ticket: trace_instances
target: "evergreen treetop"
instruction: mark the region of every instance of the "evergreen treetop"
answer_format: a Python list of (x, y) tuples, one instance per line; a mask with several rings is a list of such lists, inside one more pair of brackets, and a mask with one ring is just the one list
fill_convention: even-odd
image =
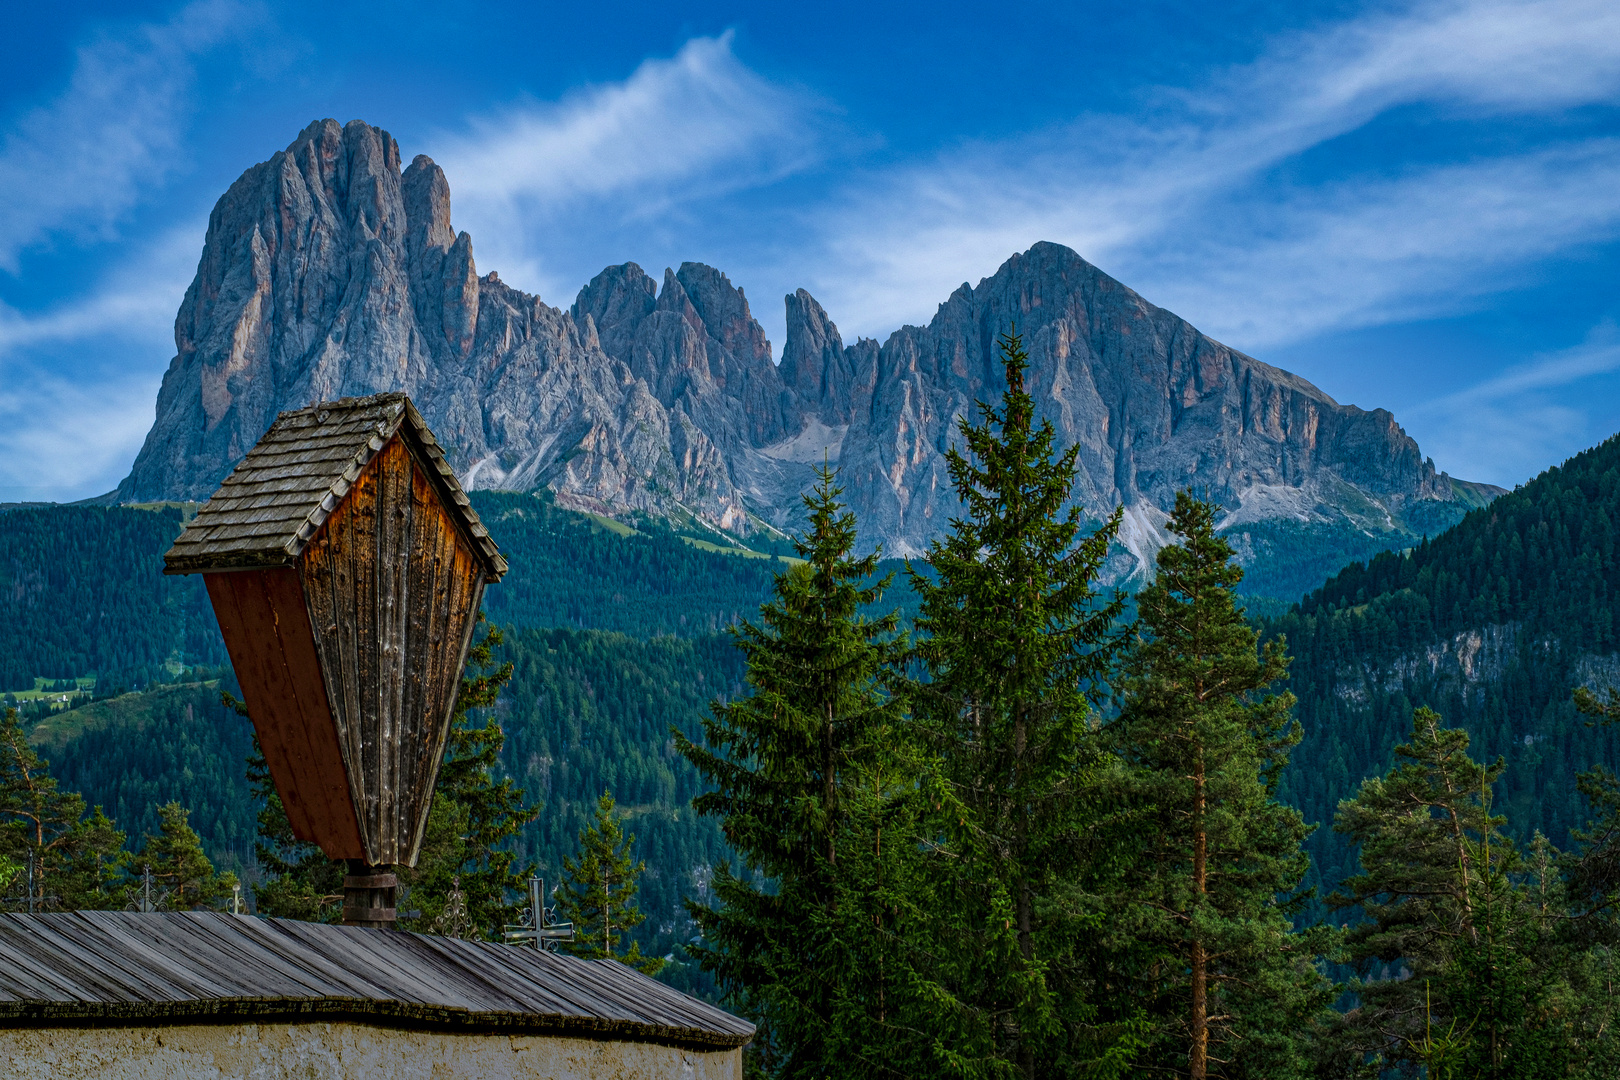
[(203, 851), (200, 838), (189, 823), (189, 811), (176, 800), (159, 807), (160, 832), (145, 835), (143, 848), (130, 860), (134, 866), (150, 871), (167, 893), (166, 906), (174, 910), (193, 910), (218, 907), (233, 895), (238, 880), (233, 873), (218, 874)]
[(612, 958), (653, 976), (665, 965), (662, 958), (641, 955), (639, 942), (629, 939), (629, 932), (646, 919), (636, 904), (638, 880), (646, 865), (633, 859), (634, 834), (624, 834), (611, 792), (604, 792), (598, 801), (595, 821), (580, 832), (578, 858), (564, 857), (564, 881), (555, 896), (557, 917), (574, 925), (574, 938), (560, 943), (561, 948), (585, 959)]
[(948, 474), (964, 508), (945, 538), (931, 543), (926, 560), (934, 576), (913, 571), (912, 584), (921, 601), (915, 657), (923, 673), (914, 693), (916, 719), (934, 756), (929, 791), (938, 809), (937, 980), (954, 1005), (939, 1022), (957, 1028), (949, 1040), (959, 1049), (952, 1068), (967, 1073), (1067, 1074), (1107, 1056), (1124, 1031), (1098, 1026), (1097, 993), (1080, 961), (1082, 926), (1058, 898), (1079, 893), (1113, 862), (1093, 797), (1106, 766), (1091, 723), (1091, 697), (1103, 695), (1120, 639), (1116, 626), (1123, 602), (1099, 597), (1096, 582), (1122, 516), (1118, 510), (1090, 536), (1081, 536), (1081, 507), (1070, 504), (1078, 446), (1058, 454), (1051, 422), (1037, 423), (1024, 379), (1029, 357), (1015, 331), (999, 339), (1007, 388), (998, 407), (980, 401), (978, 423), (959, 421), (967, 453), (947, 451)]
[(1156, 578), (1138, 594), (1139, 632), (1124, 664), (1122, 712), (1107, 732), (1125, 768), (1122, 786), (1139, 816), (1141, 848), (1119, 884), (1121, 950), (1139, 954), (1131, 979), (1163, 1042), (1141, 1062), (1201, 1079), (1210, 1075), (1286, 1077), (1308, 1070), (1301, 1034), (1327, 1006), (1328, 983), (1313, 968), (1314, 942), (1292, 933), (1293, 898), (1309, 865), (1301, 843), (1310, 830), (1297, 812), (1274, 799), (1277, 776), (1302, 733), (1290, 714), (1292, 695), (1267, 692), (1287, 672), (1288, 660), (1279, 641), (1258, 649), (1256, 635), (1236, 605), (1235, 588), (1243, 575), (1227, 542), (1214, 531), (1214, 508), (1183, 491), (1166, 526), (1179, 540), (1158, 552)]
[(928, 1022), (934, 1011), (917, 989), (907, 936), (916, 934), (917, 760), (905, 728), (905, 683), (897, 673), (908, 648), (893, 614), (873, 619), (860, 613), (878, 601), (890, 578), (872, 582), (878, 556), (855, 557), (856, 528), (831, 471), (824, 468), (805, 501), (810, 527), (795, 543), (805, 562), (777, 575), (774, 599), (760, 608), (760, 622), (741, 624), (733, 635), (747, 662), (748, 696), (714, 704), (701, 747), (675, 732), (678, 748), (715, 787), (693, 801), (699, 812), (721, 817), (723, 831), (752, 874), (740, 875), (723, 863), (712, 878), (717, 907), (688, 904), (704, 940), (693, 950), (745, 1013), (760, 1025), (757, 1056), (767, 1074), (782, 1077), (927, 1075), (939, 1067)]
[(1385, 775), (1366, 780), (1355, 797), (1342, 803), (1334, 826), (1358, 844), (1361, 868), (1328, 901), (1334, 910), (1364, 914), (1346, 933), (1345, 956), (1361, 973), (1349, 986), (1358, 1004), (1334, 1024), (1323, 1042), (1322, 1059), (1363, 1064), (1367, 1076), (1384, 1069), (1470, 1077), (1612, 1076), (1617, 1054), (1603, 1033), (1613, 1024), (1614, 956), (1581, 940), (1581, 917), (1570, 920), (1562, 862), (1543, 836), (1532, 837), (1527, 863), (1502, 829), (1507, 819), (1492, 812), (1493, 790), (1506, 771), (1503, 759), (1486, 765), (1470, 758), (1467, 732), (1447, 726), (1437, 713), (1415, 709), (1408, 741), (1396, 748), (1396, 762)]
[(706, 746), (699, 747), (675, 732), (680, 749), (717, 788), (693, 801), (698, 812), (722, 816), (726, 836), (749, 867), (773, 878), (824, 874), (838, 861), (835, 842), (845, 786), (863, 760), (883, 751), (880, 737), (903, 714), (890, 672), (905, 656), (905, 643), (896, 637), (898, 617), (865, 618), (860, 609), (876, 602), (893, 577), (870, 583), (879, 555), (854, 558), (855, 520), (838, 501), (841, 491), (825, 468), (805, 502), (810, 517), (809, 532), (795, 543), (804, 562), (777, 575), (774, 599), (761, 606), (759, 623), (744, 621), (731, 631), (747, 662), (751, 696), (716, 706), (713, 718), (705, 722)]

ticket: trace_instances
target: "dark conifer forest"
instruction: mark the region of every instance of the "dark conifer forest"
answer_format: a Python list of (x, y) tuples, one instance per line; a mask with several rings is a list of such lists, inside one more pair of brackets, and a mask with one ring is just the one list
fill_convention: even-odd
[[(1112, 527), (1066, 503), (1068, 461), (1030, 420), (1010, 366), (1008, 395), (963, 427), (969, 453), (951, 466), (968, 511), (954, 533), (912, 566), (856, 557), (859, 524), (842, 511), (833, 472), (806, 508), (810, 527), (791, 557), (733, 554), (656, 522), (610, 523), (560, 509), (545, 495), (475, 492), (473, 502), (513, 567), (484, 603), (497, 636), (469, 691), (408, 918), (413, 929), (478, 936), (496, 934), (528, 872), (564, 884), (587, 839), (609, 837), (641, 918), (618, 944), (677, 986), (719, 998), (762, 1024), (751, 1062), (767, 1075), (1606, 1076), (1620, 1059), (1608, 994), (1620, 924), (1620, 710), (1604, 693), (1620, 681), (1620, 577), (1613, 524), (1620, 509), (1620, 438), (1583, 453), (1411, 549), (1352, 563), (1290, 605), (1249, 600), (1211, 511), (1188, 496), (1171, 523), (1180, 536), (1139, 595), (1120, 605), (1101, 578)], [(0, 905), (125, 906), (140, 850), (206, 852), (209, 904), (219, 904), (219, 870), (239, 874), (263, 912), (330, 920), (331, 866), (293, 843), (258, 772), (251, 726), (227, 701), (238, 692), (200, 580), (162, 576), (161, 555), (181, 528), (180, 508), (31, 507), (0, 513), (0, 673), (11, 749), (0, 778)], [(28, 859), (59, 884), (19, 892)], [(468, 882), (465, 918), (448, 901), (451, 879)]]
[(36, 678), (68, 679), (97, 673), (105, 690), (138, 688), (173, 678), (170, 667), (226, 664), (226, 656), (202, 581), (161, 575), (161, 555), (179, 532), (181, 511), (172, 507), (149, 511), (120, 508), (62, 506), (18, 509), (0, 514), (0, 598), (5, 599), (0, 626), (0, 691), (33, 690)]
[[(1416, 707), (1428, 706), (1470, 733), (1476, 756), (1506, 759), (1495, 802), (1511, 834), (1526, 842), (1537, 830), (1561, 848), (1591, 813), (1573, 778), (1592, 766), (1620, 767), (1620, 743), (1611, 729), (1591, 726), (1576, 710), (1571, 693), (1576, 686), (1599, 688), (1620, 680), (1616, 635), (1620, 622), (1620, 577), (1615, 524), (1620, 514), (1620, 439), (1610, 439), (1474, 512), (1452, 529), (1407, 552), (1382, 554), (1366, 563), (1353, 563), (1284, 615), (1264, 622), (1265, 637), (1284, 636), (1294, 658), (1289, 681), (1305, 736), (1281, 782), (1281, 798), (1299, 807), (1308, 821), (1331, 822), (1335, 808), (1365, 778), (1385, 771)], [(1354, 852), (1325, 828), (1311, 838), (1315, 881), (1325, 893), (1355, 869)]]

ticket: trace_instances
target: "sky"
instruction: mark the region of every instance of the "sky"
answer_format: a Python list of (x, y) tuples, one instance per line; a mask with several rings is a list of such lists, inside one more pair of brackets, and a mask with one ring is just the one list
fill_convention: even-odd
[(478, 267), (562, 307), (604, 266), (634, 260), (655, 275), (688, 259), (719, 267), (742, 287), (780, 354), (786, 292), (807, 287), (851, 341), (926, 322), (950, 293), (1040, 240), (1059, 242), (1224, 343), (1308, 378), (1344, 404), (1388, 409), (1444, 471), (1509, 488), (1620, 430), (1620, 5), (1611, 0), (1453, 0), (1443, 3), (822, 3), (254, 3), (87, 3), (0, 6), (0, 371), (0, 501), (81, 499), (110, 490), (126, 473), (153, 419), (156, 392), (174, 351), (173, 318), (197, 265), (209, 210), (233, 180), (319, 118), (364, 119), (445, 167), (456, 229), (470, 231)]

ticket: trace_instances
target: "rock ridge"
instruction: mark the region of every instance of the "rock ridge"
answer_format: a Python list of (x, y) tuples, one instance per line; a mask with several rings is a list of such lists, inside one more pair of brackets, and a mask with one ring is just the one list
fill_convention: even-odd
[(287, 148), (243, 173), (214, 206), (196, 276), (175, 319), (176, 352), (159, 391), (156, 420), (117, 496), (120, 501), (206, 498), (281, 410), (336, 397), (399, 389), (412, 395), (468, 488), (552, 489), (562, 505), (607, 514), (677, 517), (742, 537), (794, 527), (803, 518), (798, 498), (823, 460), (835, 464), (868, 548), (915, 555), (946, 527), (957, 507), (944, 464), (959, 418), (1002, 392), (996, 338), (1016, 323), (1031, 357), (1029, 386), (1063, 446), (1080, 447), (1076, 499), (1097, 517), (1124, 506), (1122, 541), (1140, 567), (1150, 562), (1175, 492), (1191, 485), (1225, 508), (1224, 525), (1327, 525), (1397, 547), (1403, 538), (1454, 521), (1497, 490), (1453, 480), (1435, 469), (1387, 410), (1342, 406), (1305, 380), (1217, 343), (1059, 244), (1036, 243), (974, 286), (963, 283), (924, 326), (902, 326), (886, 339), (845, 343), (829, 313), (803, 288), (786, 297), (787, 332), (779, 365), (743, 290), (718, 269), (689, 261), (655, 279), (633, 262), (605, 268), (562, 310), (477, 270), (472, 236), (453, 230), (449, 179), (425, 154), (404, 165), (394, 137), (361, 121), (311, 123)]

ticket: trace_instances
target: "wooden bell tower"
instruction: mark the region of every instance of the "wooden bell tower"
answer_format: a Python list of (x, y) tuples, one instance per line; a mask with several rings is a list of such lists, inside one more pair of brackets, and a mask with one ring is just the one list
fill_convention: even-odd
[(415, 866), (483, 588), (503, 575), (507, 565), (476, 515), (420, 414), (403, 393), (337, 400), (282, 414), (208, 501), (165, 556), (166, 574), (202, 573), (270, 771), (295, 835), (348, 862), (343, 917), (350, 925), (391, 926), (396, 919), (396, 865)]

